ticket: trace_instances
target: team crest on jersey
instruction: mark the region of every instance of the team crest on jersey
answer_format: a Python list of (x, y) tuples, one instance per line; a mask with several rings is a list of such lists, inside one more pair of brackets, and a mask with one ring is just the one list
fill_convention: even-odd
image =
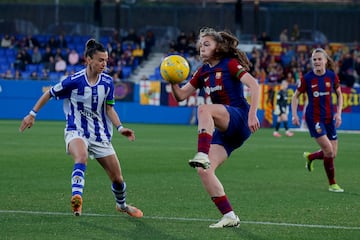
[(220, 72), (216, 72), (215, 78), (218, 79), (220, 79), (222, 75), (222, 73)]
[(61, 83), (57, 83), (53, 88), (55, 92), (56, 90), (56, 92), (61, 90), (63, 88)]
[(297, 86), (299, 89), (301, 86), (301, 81), (298, 81)]
[(331, 85), (330, 82), (326, 82), (325, 84), (328, 89)]
[(320, 123), (316, 123), (315, 126), (316, 131), (319, 135), (320, 134), (322, 133), (322, 129), (321, 128)]

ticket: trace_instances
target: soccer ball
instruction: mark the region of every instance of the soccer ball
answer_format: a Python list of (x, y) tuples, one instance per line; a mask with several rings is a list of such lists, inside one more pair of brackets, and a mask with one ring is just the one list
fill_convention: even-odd
[(164, 59), (161, 63), (160, 68), (160, 72), (163, 79), (168, 82), (173, 84), (180, 83), (188, 78), (190, 70), (190, 66), (185, 58), (179, 55), (171, 55), (164, 58)]

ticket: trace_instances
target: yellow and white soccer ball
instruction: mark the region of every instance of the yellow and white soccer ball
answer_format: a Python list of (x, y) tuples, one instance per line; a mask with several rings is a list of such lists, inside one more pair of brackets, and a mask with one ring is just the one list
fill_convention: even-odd
[(163, 79), (168, 82), (173, 84), (182, 82), (188, 78), (190, 71), (190, 67), (187, 60), (183, 57), (179, 55), (170, 55), (163, 59), (160, 66), (160, 72)]

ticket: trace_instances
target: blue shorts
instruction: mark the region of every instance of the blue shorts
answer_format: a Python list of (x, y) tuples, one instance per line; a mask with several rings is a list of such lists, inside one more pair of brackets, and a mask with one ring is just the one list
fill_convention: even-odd
[(229, 106), (225, 106), (230, 115), (230, 120), (228, 128), (225, 132), (221, 132), (217, 129), (215, 129), (212, 140), (212, 144), (218, 144), (224, 147), (229, 157), (231, 152), (240, 147), (251, 134), (251, 132), (248, 126), (248, 110), (243, 110), (239, 108)]
[(333, 122), (327, 124), (323, 122), (318, 122), (316, 123), (314, 122), (310, 119), (306, 119), (307, 126), (309, 130), (311, 137), (318, 138), (326, 134), (330, 141), (331, 140), (337, 140), (337, 134), (334, 121), (331, 121)]

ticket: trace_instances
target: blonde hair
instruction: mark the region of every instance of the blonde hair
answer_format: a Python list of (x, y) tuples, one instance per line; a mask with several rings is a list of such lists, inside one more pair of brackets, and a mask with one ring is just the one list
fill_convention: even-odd
[(314, 49), (311, 55), (311, 63), (313, 67), (313, 57), (315, 53), (322, 53), (323, 55), (327, 60), (326, 66), (325, 67), (330, 70), (335, 71), (335, 64), (333, 60), (327, 53), (323, 48), (318, 48)]
[(248, 59), (246, 54), (238, 49), (237, 47), (239, 43), (239, 40), (231, 33), (227, 31), (216, 31), (215, 29), (206, 27), (201, 29), (200, 28), (199, 38), (206, 36), (209, 36), (213, 38), (213, 39), (217, 44), (217, 50), (214, 55), (214, 57), (218, 59), (227, 58), (236, 58), (245, 70), (249, 72), (251, 64)]

